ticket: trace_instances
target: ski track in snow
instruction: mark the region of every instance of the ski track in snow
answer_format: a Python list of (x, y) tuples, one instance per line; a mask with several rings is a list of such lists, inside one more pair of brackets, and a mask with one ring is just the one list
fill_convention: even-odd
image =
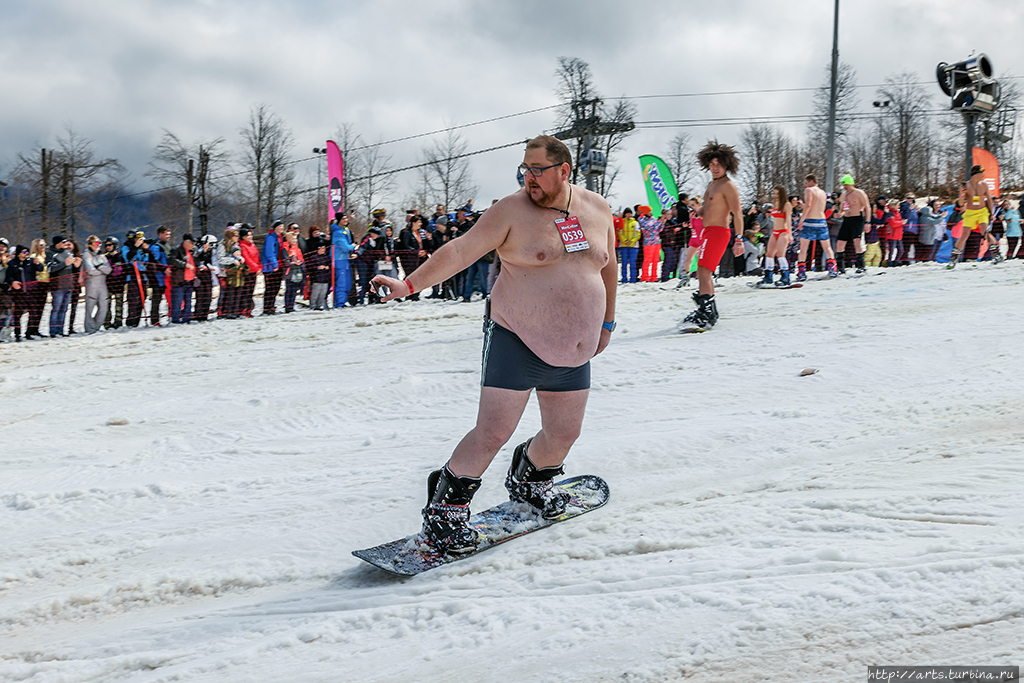
[[(4, 439), (0, 493), (0, 681), (559, 681), (584, 682), (863, 680), (868, 664), (1024, 664), (1024, 505), (1024, 396), (1019, 383), (1024, 263), (962, 265), (951, 273), (934, 264), (889, 270), (882, 277), (809, 283), (802, 289), (768, 293), (746, 287), (747, 277), (721, 281), (718, 298), (722, 319), (709, 335), (677, 335), (676, 324), (691, 307), (688, 290), (661, 290), (659, 283), (620, 286), (614, 342), (593, 363), (594, 382), (584, 431), (566, 463), (567, 474), (596, 473), (612, 486), (610, 504), (596, 512), (411, 579), (394, 578), (350, 556), (350, 552), (416, 531), (428, 472), (440, 465), (476, 418), (483, 305), (429, 301), (163, 329), (146, 329), (3, 347), (0, 357), (0, 425)], [(491, 467), (473, 504), (476, 510), (500, 503), (510, 450), (540, 427), (533, 399), (519, 429)]]

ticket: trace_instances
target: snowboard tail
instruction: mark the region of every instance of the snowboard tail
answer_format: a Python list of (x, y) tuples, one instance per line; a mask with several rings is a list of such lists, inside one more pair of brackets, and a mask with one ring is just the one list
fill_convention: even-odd
[(471, 557), (492, 547), (549, 526), (578, 516), (603, 506), (608, 500), (610, 493), (606, 482), (598, 476), (580, 475), (554, 484), (570, 496), (566, 512), (554, 519), (544, 519), (536, 509), (526, 504), (510, 501), (472, 515), (469, 524), (478, 532), (480, 540), (474, 550), (456, 555), (441, 552), (433, 546), (425, 535), (421, 532), (377, 546), (351, 552), (354, 556), (395, 575), (412, 576), (449, 563)]

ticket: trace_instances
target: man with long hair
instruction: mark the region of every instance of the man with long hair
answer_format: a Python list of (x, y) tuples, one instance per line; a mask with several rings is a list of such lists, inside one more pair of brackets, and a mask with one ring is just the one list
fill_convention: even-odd
[(477, 533), (469, 524), (469, 504), (490, 462), (515, 431), (532, 391), (536, 389), (542, 427), (535, 436), (515, 448), (505, 484), (511, 499), (533, 506), (541, 516), (552, 520), (566, 511), (568, 496), (552, 485), (568, 452), (580, 433), (590, 386), (590, 359), (607, 347), (614, 324), (617, 279), (613, 219), (607, 202), (598, 194), (571, 184), (572, 158), (566, 145), (552, 136), (540, 136), (528, 142), (519, 172), (524, 178), (524, 187), (488, 208), (470, 231), (438, 248), (422, 265), (402, 280), (379, 274), (372, 279), (384, 301), (407, 297), (453, 276), (494, 249), (503, 267), (493, 287), (486, 316), (480, 399), (476, 426), (462, 439), (445, 465), (428, 476), (428, 500), (423, 512), (424, 532), (434, 546), (445, 553), (471, 553), (478, 541)]
[(738, 171), (739, 161), (734, 148), (714, 141), (710, 141), (696, 156), (701, 168), (711, 173), (712, 179), (705, 190), (703, 203), (694, 213), (703, 220), (703, 234), (697, 256), (698, 261), (697, 274), (700, 289), (692, 295), (698, 308), (684, 318), (682, 330), (696, 329), (701, 330), (712, 328), (719, 317), (714, 297), (713, 273), (719, 264), (732, 236), (729, 226), (729, 216), (732, 215), (732, 229), (738, 238), (742, 238), (743, 216), (737, 187), (729, 177)]

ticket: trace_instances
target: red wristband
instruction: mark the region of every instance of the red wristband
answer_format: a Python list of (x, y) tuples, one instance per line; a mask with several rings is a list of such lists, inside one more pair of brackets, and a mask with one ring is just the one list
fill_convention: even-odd
[(415, 293), (414, 289), (411, 284), (407, 277), (404, 281), (404, 282), (408, 289), (409, 293), (410, 296)]

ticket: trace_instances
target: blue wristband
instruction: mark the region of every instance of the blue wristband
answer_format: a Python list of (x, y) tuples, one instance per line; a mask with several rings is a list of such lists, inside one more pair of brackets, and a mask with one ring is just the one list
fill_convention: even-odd
[(614, 331), (616, 324), (615, 320), (610, 322), (602, 322), (602, 328), (610, 332)]

